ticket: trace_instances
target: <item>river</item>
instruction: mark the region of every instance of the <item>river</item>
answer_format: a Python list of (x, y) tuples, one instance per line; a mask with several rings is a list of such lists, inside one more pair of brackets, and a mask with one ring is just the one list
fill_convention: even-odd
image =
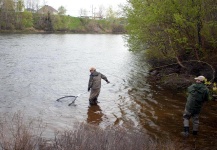
[[(82, 122), (96, 124), (103, 128), (111, 125), (132, 126), (145, 129), (147, 133), (156, 137), (163, 138), (167, 137), (181, 139), (180, 133), (183, 128), (182, 113), (185, 105), (186, 99), (181, 93), (167, 90), (158, 85), (147, 80), (149, 66), (141, 55), (130, 52), (127, 47), (122, 35), (74, 34), (0, 34), (0, 110), (1, 114), (12, 114), (19, 111), (31, 118), (40, 118), (47, 124), (46, 137), (51, 137), (56, 130), (64, 130), (72, 127), (73, 123)], [(200, 118), (200, 130), (197, 143), (190, 141), (189, 144), (195, 145), (199, 148), (210, 149), (217, 147), (217, 114), (217, 106), (216, 102), (210, 102), (205, 105)], [(87, 86), (89, 78), (89, 68), (95, 66), (97, 70), (106, 76), (111, 83), (107, 84), (103, 80), (98, 106), (88, 107), (88, 97)], [(62, 99), (60, 103), (56, 101), (59, 97), (82, 94), (75, 101), (76, 106), (68, 106), (72, 99)]]

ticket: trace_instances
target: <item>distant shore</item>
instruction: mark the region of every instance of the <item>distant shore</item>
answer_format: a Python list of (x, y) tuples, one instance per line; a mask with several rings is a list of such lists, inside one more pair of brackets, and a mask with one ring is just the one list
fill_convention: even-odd
[(49, 33), (62, 34), (68, 33), (69, 34), (126, 34), (126, 32), (117, 32), (115, 33), (111, 32), (107, 32), (97, 31), (99, 32), (93, 31), (88, 31), (90, 32), (84, 31), (51, 31), (39, 30), (32, 28), (28, 28), (30, 29), (18, 30), (0, 30), (0, 35), (1, 33), (16, 34), (45, 34)]

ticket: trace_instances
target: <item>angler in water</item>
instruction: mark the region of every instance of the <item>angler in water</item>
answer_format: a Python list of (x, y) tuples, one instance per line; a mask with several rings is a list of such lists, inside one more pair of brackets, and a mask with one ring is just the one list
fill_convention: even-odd
[(182, 132), (182, 135), (186, 136), (185, 137), (189, 136), (189, 121), (191, 117), (193, 121), (193, 135), (197, 135), (198, 131), (199, 121), (199, 115), (201, 111), (202, 105), (203, 107), (204, 102), (208, 101), (209, 97), (209, 91), (205, 84), (204, 85), (205, 79), (205, 77), (203, 76), (199, 76), (195, 78), (196, 81), (197, 82), (188, 87), (188, 96), (186, 104), (185, 109), (183, 116), (184, 122), (184, 132)]
[(88, 91), (90, 91), (89, 104), (92, 105), (96, 105), (98, 103), (97, 99), (100, 93), (101, 85), (101, 79), (105, 80), (108, 83), (110, 83), (105, 75), (104, 75), (99, 72), (98, 73), (94, 67), (91, 67), (90, 70), (90, 74), (91, 72), (88, 85)]

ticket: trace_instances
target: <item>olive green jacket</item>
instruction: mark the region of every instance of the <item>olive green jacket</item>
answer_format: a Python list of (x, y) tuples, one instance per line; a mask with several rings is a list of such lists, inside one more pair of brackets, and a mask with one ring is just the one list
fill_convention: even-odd
[(90, 76), (88, 86), (88, 90), (89, 88), (96, 89), (100, 89), (101, 87), (101, 79), (103, 79), (107, 82), (108, 82), (107, 77), (99, 72), (95, 71), (94, 72), (90, 74)]
[(207, 87), (202, 83), (195, 83), (188, 87), (188, 93), (187, 102), (185, 108), (187, 111), (193, 114), (199, 114), (201, 110), (202, 106), (205, 101), (208, 101), (209, 95), (209, 91)]

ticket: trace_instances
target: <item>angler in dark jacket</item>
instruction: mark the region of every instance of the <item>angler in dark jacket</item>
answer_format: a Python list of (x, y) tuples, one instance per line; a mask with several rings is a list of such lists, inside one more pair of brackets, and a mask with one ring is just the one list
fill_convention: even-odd
[(188, 95), (186, 104), (185, 109), (183, 116), (184, 122), (184, 130), (183, 134), (186, 136), (190, 135), (189, 134), (189, 121), (192, 116), (193, 124), (193, 135), (197, 135), (199, 123), (199, 115), (204, 102), (207, 101), (208, 101), (209, 96), (209, 91), (205, 84), (204, 85), (205, 77), (203, 76), (198, 76), (196, 79), (195, 77), (196, 83), (188, 87)]
[(98, 103), (97, 99), (99, 95), (101, 87), (101, 79), (103, 79), (108, 83), (110, 83), (105, 75), (104, 75), (99, 72), (98, 73), (94, 67), (91, 67), (90, 70), (90, 74), (91, 72), (88, 85), (88, 91), (90, 91), (91, 89), (89, 100), (90, 105), (93, 105)]

